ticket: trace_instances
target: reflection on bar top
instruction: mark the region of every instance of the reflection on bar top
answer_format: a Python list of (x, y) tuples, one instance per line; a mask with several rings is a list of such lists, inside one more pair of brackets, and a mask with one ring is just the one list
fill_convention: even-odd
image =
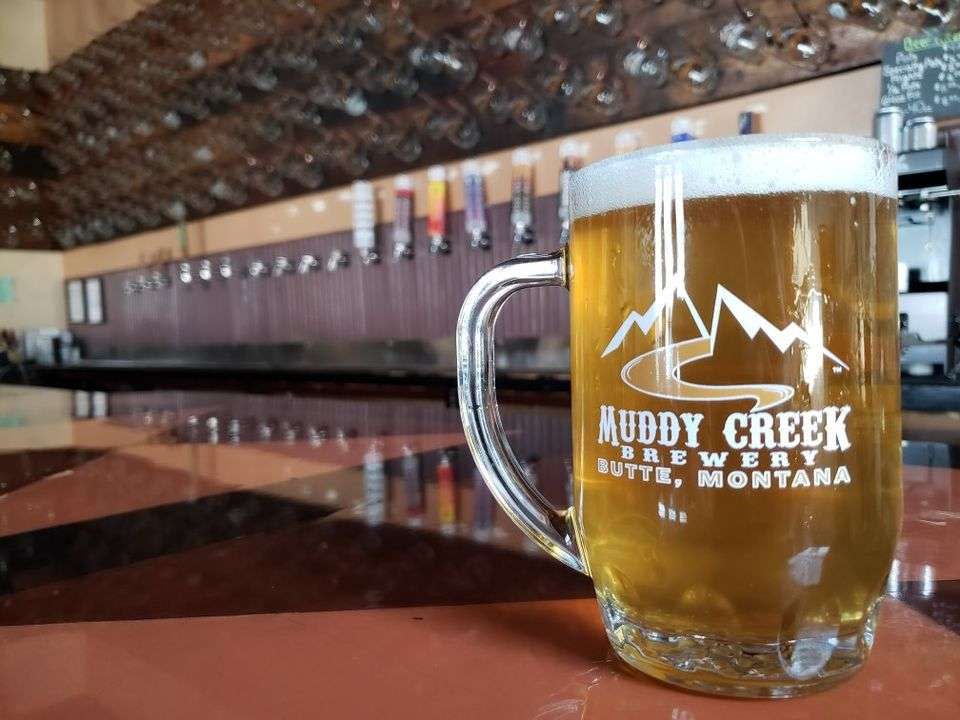
[[(960, 455), (957, 413), (906, 414), (904, 528), (889, 579), (874, 654), (860, 673), (834, 690), (798, 700), (743, 702), (687, 694), (626, 672), (610, 655), (589, 580), (545, 556), (498, 508), (465, 451), (456, 406), (437, 399), (276, 395), (185, 391), (92, 393), (0, 386), (0, 668), (2, 717), (302, 717), (321, 707), (334, 717), (379, 718), (386, 712), (423, 718), (622, 718), (638, 714), (679, 719), (846, 716), (894, 720), (921, 708), (925, 719), (953, 719), (960, 704), (960, 685), (952, 669), (960, 665)], [(502, 413), (513, 444), (541, 491), (556, 505), (571, 504), (569, 410), (558, 406), (506, 405)]]

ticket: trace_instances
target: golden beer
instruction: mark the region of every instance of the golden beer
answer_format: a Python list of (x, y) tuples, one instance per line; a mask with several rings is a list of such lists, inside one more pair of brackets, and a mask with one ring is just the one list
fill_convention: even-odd
[[(807, 191), (790, 177), (791, 167), (767, 167), (758, 144), (741, 152), (757, 152), (752, 172), (774, 176), (768, 193), (726, 194), (719, 178), (713, 196), (690, 197), (683, 152), (653, 160), (653, 202), (577, 217), (568, 251), (572, 338), (571, 356), (576, 520), (582, 548), (615, 644), (628, 661), (648, 672), (691, 685), (743, 685), (805, 681), (857, 665), (869, 650), (874, 614), (894, 552), (901, 516), (899, 380), (895, 200), (870, 187), (873, 147), (861, 150), (865, 181), (831, 189), (818, 181)], [(686, 655), (689, 670), (682, 672), (655, 657), (660, 650)], [(582, 192), (605, 193), (600, 179)], [(698, 638), (683, 644), (660, 639), (672, 637)], [(797, 151), (796, 164), (816, 161)], [(725, 647), (731, 657), (712, 657)], [(611, 167), (610, 182), (622, 182)]]
[[(854, 672), (865, 661), (873, 642), (877, 609), (897, 541), (901, 516), (895, 157), (873, 140), (836, 136), (751, 136), (655, 148), (589, 165), (571, 180), (572, 237), (563, 253), (519, 256), (487, 272), (464, 300), (457, 330), (459, 396), (465, 434), (480, 471), (504, 511), (552, 556), (593, 578), (607, 635), (621, 659), (648, 674), (688, 688), (729, 695), (785, 697), (827, 687)], [(568, 510), (553, 509), (527, 482), (507, 442), (495, 405), (493, 325), (502, 302), (514, 291), (544, 285), (564, 285), (570, 290), (574, 503)]]

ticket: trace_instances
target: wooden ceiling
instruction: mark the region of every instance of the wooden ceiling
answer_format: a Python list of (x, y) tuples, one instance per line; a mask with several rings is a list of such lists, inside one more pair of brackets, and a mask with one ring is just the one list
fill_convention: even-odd
[(86, 244), (376, 175), (387, 174), (601, 125), (730, 97), (877, 62), (884, 43), (941, 21), (914, 1), (879, 3), (885, 15), (871, 16), (878, 3), (693, 0), (558, 0), (554, 1), (466, 0), (160, 0), (43, 73), (4, 70), (0, 83), (0, 246), (51, 248)]

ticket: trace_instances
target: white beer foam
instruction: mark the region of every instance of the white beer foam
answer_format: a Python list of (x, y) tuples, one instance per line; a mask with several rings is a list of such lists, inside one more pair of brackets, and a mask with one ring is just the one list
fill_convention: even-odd
[(691, 141), (649, 148), (594, 163), (575, 173), (571, 182), (571, 210), (574, 219), (626, 208), (654, 203), (656, 173), (670, 167), (674, 175), (682, 173), (684, 198), (774, 194), (798, 192), (836, 192), (869, 193), (892, 198), (897, 198), (896, 158), (885, 146), (870, 138), (842, 135), (768, 135), (759, 134), (718, 139)]

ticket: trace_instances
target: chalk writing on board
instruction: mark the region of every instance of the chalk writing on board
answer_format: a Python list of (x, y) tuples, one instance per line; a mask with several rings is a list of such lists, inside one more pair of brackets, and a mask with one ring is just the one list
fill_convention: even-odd
[(935, 117), (960, 116), (960, 32), (929, 33), (916, 37), (906, 38), (901, 42), (888, 45), (884, 50), (881, 77), (881, 107), (896, 106), (901, 108), (906, 116), (931, 115)]

